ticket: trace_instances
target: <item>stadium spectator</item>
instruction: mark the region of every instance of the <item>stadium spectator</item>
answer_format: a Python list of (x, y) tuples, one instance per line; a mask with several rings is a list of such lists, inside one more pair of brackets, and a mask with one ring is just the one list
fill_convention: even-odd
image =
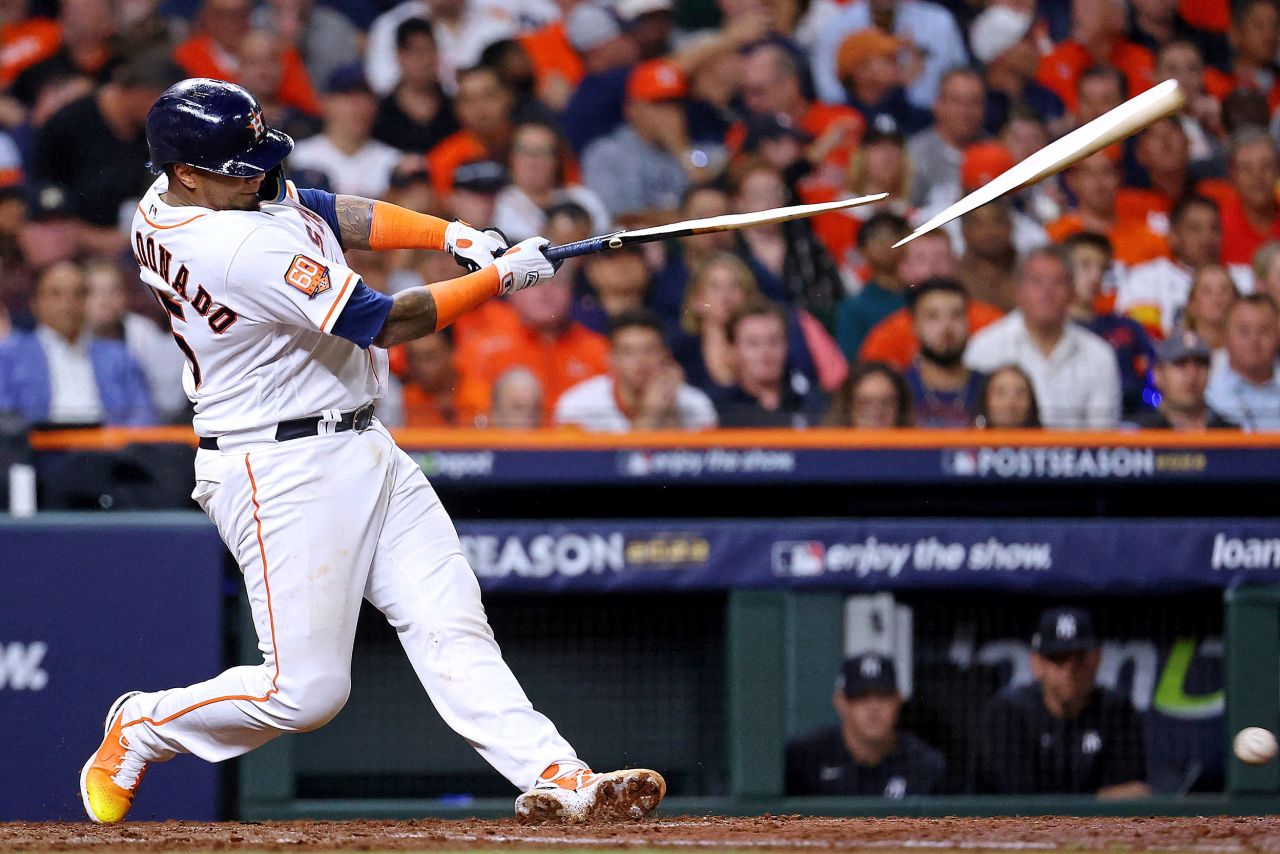
[(1098, 65), (1086, 69), (1079, 77), (1076, 84), (1076, 107), (1073, 113), (1077, 127), (1087, 123), (1120, 105), (1125, 100), (1126, 82), (1124, 75), (1116, 69), (1107, 65)]
[(957, 277), (972, 298), (993, 306), (1003, 312), (1011, 310), (1015, 304), (1016, 276), (1019, 254), (1013, 240), (1014, 226), (1012, 209), (1006, 199), (998, 199), (964, 215), (960, 224), (965, 250), (958, 263)]
[(482, 53), (479, 64), (495, 68), (503, 85), (514, 95), (513, 121), (518, 124), (534, 123), (553, 124), (556, 120), (556, 113), (540, 100), (536, 91), (535, 73), (532, 60), (520, 40), (512, 38), (495, 42), (487, 46)]
[[(750, 266), (765, 297), (783, 305), (807, 311), (830, 329), (833, 325), (836, 306), (845, 291), (838, 270), (805, 218), (788, 222), (745, 229), (735, 233), (735, 252)], [(736, 182), (735, 211), (756, 212), (793, 203), (786, 185), (776, 169), (757, 163), (740, 173)]]
[(564, 167), (568, 154), (557, 131), (550, 124), (528, 123), (519, 126), (515, 131), (508, 166), (511, 184), (499, 192), (494, 223), (513, 243), (544, 232), (548, 209), (569, 201), (590, 212), (590, 232), (605, 233), (612, 224), (606, 204), (592, 190), (580, 185), (565, 186)]
[(457, 72), (457, 92), (453, 105), (461, 128), (430, 149), (426, 161), (435, 192), (442, 198), (448, 195), (454, 179), (454, 172), (461, 164), (477, 160), (493, 160), (500, 163), (506, 162), (515, 128), (512, 118), (514, 99), (512, 93), (503, 84), (496, 70), (484, 65)]
[(1119, 167), (1114, 157), (1118, 155), (1118, 149), (1112, 148), (1095, 154), (1075, 164), (1066, 172), (1066, 185), (1078, 202), (1076, 208), (1048, 226), (1047, 231), (1053, 242), (1060, 243), (1071, 234), (1081, 231), (1090, 231), (1107, 236), (1115, 250), (1116, 260), (1127, 265), (1135, 265), (1166, 255), (1168, 250), (1165, 240), (1150, 230), (1144, 218), (1125, 215), (1117, 206), (1117, 193), (1120, 182)]
[(1220, 265), (1212, 264), (1200, 268), (1193, 276), (1180, 327), (1196, 333), (1215, 352), (1215, 367), (1220, 363), (1225, 363), (1225, 345), (1227, 317), (1231, 308), (1240, 297), (1240, 293), (1226, 269)]
[(556, 424), (577, 426), (592, 432), (626, 432), (632, 430), (676, 429), (695, 430), (715, 427), (717, 423), (715, 407), (707, 395), (683, 381), (683, 373), (672, 357), (664, 338), (661, 319), (641, 308), (619, 314), (612, 321), (609, 333), (610, 345), (609, 372), (585, 381), (568, 389), (556, 405), (554, 419)]
[(1035, 17), (1031, 9), (1021, 9), (1007, 5), (995, 4), (989, 6), (974, 19), (969, 29), (969, 43), (975, 57), (984, 67), (984, 75), (987, 91), (984, 113), (984, 126), (988, 134), (995, 135), (1006, 123), (1012, 105), (1025, 104), (1046, 122), (1061, 126), (1065, 111), (1062, 99), (1035, 79), (1040, 63), (1041, 53), (1036, 43), (1033, 28)]
[(87, 289), (86, 314), (87, 328), (96, 339), (121, 341), (145, 374), (149, 393), (160, 421), (164, 423), (179, 423), (190, 420), (191, 406), (183, 388), (182, 376), (185, 364), (175, 347), (173, 339), (149, 318), (128, 309), (124, 277), (116, 265), (103, 261), (91, 261), (83, 267), (83, 276)]
[(455, 170), (451, 189), (446, 198), (446, 207), (453, 217), (468, 222), (490, 223), (494, 221), (498, 194), (508, 183), (506, 171), (500, 164), (492, 161), (482, 160), (460, 164)]
[(34, 331), (16, 331), (0, 344), (0, 411), (18, 412), (29, 423), (139, 425), (155, 424), (155, 414), (142, 370), (121, 342), (94, 337), (87, 329), (86, 307), (88, 292), (81, 270), (70, 262), (60, 262), (44, 270), (37, 283), (31, 306), (36, 323)]
[(980, 392), (975, 425), (987, 429), (1034, 429), (1042, 427), (1034, 389), (1031, 379), (1023, 369), (1015, 365), (1006, 365), (997, 368), (987, 375)]
[(787, 316), (781, 308), (766, 301), (745, 303), (737, 309), (727, 326), (727, 340), (730, 350), (734, 384), (716, 388), (712, 394), (721, 427), (782, 427), (803, 428), (815, 422), (821, 398), (806, 385), (800, 389), (787, 372), (788, 332)]
[(1276, 361), (1280, 351), (1280, 310), (1270, 296), (1263, 294), (1249, 294), (1238, 299), (1228, 312), (1225, 338), (1226, 364), (1215, 366), (1209, 381), (1206, 396), (1209, 405), (1228, 419), (1251, 431), (1280, 431), (1280, 383), (1276, 375)]
[(683, 108), (683, 99), (688, 92), (685, 77), (675, 65), (664, 61), (654, 61), (637, 66), (628, 78), (624, 109), (626, 124), (590, 144), (583, 156), (584, 183), (601, 198), (614, 216), (646, 221), (660, 221), (673, 215), (690, 181), (683, 166), (673, 152), (688, 149), (688, 133)]
[(395, 32), (396, 61), (400, 76), (392, 90), (380, 99), (372, 131), (373, 138), (400, 151), (424, 154), (460, 128), (451, 103), (439, 83), (438, 52), (431, 24), (423, 18), (413, 17), (401, 22)]
[[(1218, 97), (1206, 91), (1206, 73), (1205, 62), (1196, 44), (1190, 40), (1179, 37), (1166, 43), (1156, 54), (1157, 63), (1156, 80), (1176, 79), (1188, 105), (1177, 117), (1188, 140), (1189, 156), (1193, 169), (1202, 174), (1219, 174), (1222, 169), (1222, 150), (1218, 138), (1222, 131), (1222, 105)], [(1226, 77), (1218, 71), (1217, 77)]]
[(857, 359), (864, 340), (875, 326), (894, 312), (905, 307), (904, 287), (899, 275), (898, 266), (902, 251), (893, 248), (894, 244), (908, 234), (910, 229), (905, 219), (894, 213), (882, 212), (872, 216), (858, 231), (858, 250), (868, 268), (869, 276), (861, 291), (857, 295), (844, 299), (836, 309), (836, 338), (841, 350), (851, 362)]
[(55, 54), (60, 46), (61, 31), (57, 21), (39, 14), (31, 15), (30, 2), (15, 1), (0, 6), (0, 86), (7, 90), (22, 71)]
[(1253, 258), (1252, 268), (1254, 291), (1268, 294), (1280, 305), (1280, 241), (1270, 241), (1258, 249)]
[(1103, 298), (1103, 282), (1112, 263), (1112, 247), (1104, 236), (1088, 232), (1080, 232), (1069, 237), (1063, 246), (1071, 262), (1075, 296), (1070, 310), (1072, 319), (1106, 342), (1114, 350), (1120, 375), (1122, 408), (1125, 413), (1135, 412), (1142, 408), (1148, 372), (1156, 354), (1146, 330), (1135, 319), (1097, 310)]
[(448, 327), (432, 335), (406, 342), (401, 348), (402, 364), (393, 364), (402, 382), (403, 425), (407, 427), (476, 427), (483, 411), (483, 390), (473, 381), (464, 378), (457, 369), (453, 330)]
[(907, 98), (898, 57), (905, 44), (897, 38), (873, 26), (847, 36), (840, 45), (836, 57), (837, 75), (846, 95), (843, 101), (858, 111), (869, 125), (882, 115), (888, 115), (908, 136), (924, 129), (934, 120), (929, 111), (912, 104)]
[[(1004, 196), (996, 200), (1007, 208), (1008, 228), (1001, 227), (984, 229), (981, 234), (988, 242), (997, 237), (996, 245), (987, 245), (982, 251), (997, 268), (997, 279), (1007, 275), (1007, 266), (1017, 259), (1008, 257), (1008, 252), (1014, 250), (1021, 254), (1048, 243), (1049, 239), (1043, 226), (1035, 219), (1019, 210), (1019, 196)], [(963, 151), (959, 182), (949, 194), (941, 190), (934, 194), (934, 202), (949, 205), (959, 200), (961, 195), (970, 193), (993, 180), (1014, 165), (1015, 159), (1003, 142), (985, 141), (971, 144)], [(968, 251), (965, 226), (971, 217), (966, 216), (950, 221), (944, 225), (958, 251), (965, 255)], [(938, 212), (934, 207), (916, 212), (915, 221), (920, 222)], [(1004, 217), (993, 217), (985, 221), (988, 225), (998, 225)], [(990, 300), (975, 293), (970, 294), (976, 298)], [(1008, 236), (1001, 236), (1006, 231)]]
[[(799, 64), (796, 55), (777, 40), (761, 40), (745, 49), (741, 86), (741, 99), (748, 115), (757, 117), (771, 115), (787, 117), (791, 127), (797, 128), (816, 140), (826, 138), (824, 163), (838, 170), (846, 163), (864, 128), (863, 116), (844, 103), (845, 97), (837, 82), (834, 95), (815, 102), (806, 97)], [(725, 142), (730, 152), (737, 153), (745, 139), (747, 129), (742, 121), (731, 126)]]
[(811, 54), (811, 69), (818, 96), (823, 102), (838, 103), (841, 99), (841, 88), (836, 75), (836, 58), (839, 46), (848, 35), (875, 26), (908, 41), (915, 55), (912, 60), (917, 69), (907, 89), (908, 98), (918, 107), (929, 109), (938, 98), (942, 81), (949, 70), (970, 64), (962, 35), (951, 12), (942, 6), (925, 0), (892, 0), (888, 2), (874, 2), (844, 4), (824, 21)]
[(848, 377), (833, 394), (823, 422), (825, 426), (865, 429), (892, 429), (912, 426), (912, 395), (902, 376), (890, 366), (876, 362), (862, 362), (852, 368)]
[(337, 70), (329, 80), (322, 103), (324, 122), (321, 133), (298, 142), (289, 160), (290, 167), (317, 170), (327, 177), (330, 188), (337, 193), (380, 199), (389, 185), (391, 173), (402, 155), (399, 151), (370, 137), (377, 110), (377, 102), (363, 75), (360, 65), (350, 65)]
[(675, 18), (672, 0), (618, 0), (614, 8), (625, 28), (636, 42), (642, 61), (657, 59), (668, 54), (672, 35), (675, 29)]
[[(1212, 64), (1227, 66), (1230, 61), (1230, 45), (1225, 34), (1200, 27), (1187, 21), (1176, 0), (1135, 0), (1132, 5), (1127, 34), (1130, 41), (1155, 53), (1162, 47), (1176, 40), (1182, 40), (1196, 47)], [(1158, 80), (1168, 79), (1157, 76)]]
[[(173, 49), (173, 58), (190, 77), (209, 77), (239, 83), (237, 60), (241, 52), (241, 42), (252, 30), (252, 0), (203, 0), (194, 34)], [(294, 47), (289, 44), (281, 54), (282, 68), (279, 90), (272, 99), (311, 115), (320, 114), (319, 101), (302, 59)]]
[(517, 367), (506, 371), (494, 382), (491, 407), (488, 419), (489, 426), (502, 429), (532, 430), (541, 427), (545, 422), (545, 409), (542, 384), (536, 375), (527, 368)]
[(568, 14), (565, 27), (570, 43), (581, 57), (586, 73), (575, 89), (562, 114), (562, 128), (571, 145), (580, 155), (592, 141), (614, 130), (624, 120), (622, 115), (627, 79), (639, 59), (639, 48), (632, 36), (623, 30), (615, 15), (603, 8), (592, 3), (578, 2)]
[(69, 195), (74, 216), (81, 223), (80, 240), (92, 251), (109, 254), (121, 251), (126, 241), (119, 227), (123, 206), (137, 201), (153, 178), (145, 166), (149, 158), (144, 129), (147, 112), (160, 94), (182, 74), (157, 53), (134, 56), (116, 69), (110, 83), (60, 109), (37, 133), (31, 155), (30, 171), (35, 180), (60, 185)]
[(972, 336), (964, 360), (971, 369), (988, 372), (1006, 364), (1018, 364), (1032, 377), (1042, 421), (1047, 427), (1109, 429), (1117, 424), (1121, 406), (1120, 381), (1114, 352), (1101, 338), (1069, 321), (1069, 312), (1074, 296), (1070, 261), (1058, 247), (1047, 247), (1030, 252), (1020, 268), (1017, 290), (1017, 310)]
[(369, 27), (365, 63), (367, 77), (374, 91), (381, 95), (388, 94), (399, 80), (395, 52), (395, 34), (400, 22), (415, 17), (431, 20), (439, 54), (439, 79), (446, 93), (453, 97), (460, 92), (462, 72), (477, 65), (485, 48), (492, 43), (513, 37), (521, 24), (539, 26), (549, 23), (555, 12), (554, 4), (521, 3), (519, 20), (511, 8), (500, 4), (470, 0), (406, 0), (382, 13)]
[(1234, 74), (1233, 86), (1256, 90), (1265, 96), (1271, 108), (1280, 103), (1280, 82), (1277, 78), (1275, 62), (1280, 46), (1280, 6), (1273, 0), (1245, 0), (1233, 5), (1230, 36), (1233, 49), (1232, 66)]
[(951, 279), (933, 278), (907, 291), (908, 308), (911, 314), (916, 338), (920, 343), (917, 357), (902, 375), (911, 394), (914, 426), (932, 428), (964, 428), (972, 425), (984, 376), (965, 367), (963, 358), (968, 341), (967, 294), (961, 283)]
[(302, 59), (309, 78), (313, 81), (327, 81), (338, 68), (360, 62), (361, 57), (362, 37), (353, 22), (336, 8), (310, 0), (268, 0), (255, 10), (251, 18), (255, 27), (276, 33), (285, 44), (291, 45)]
[(1082, 608), (1054, 607), (1042, 613), (1031, 641), (1031, 667), (1035, 683), (1008, 687), (992, 698), (984, 709), (977, 742), (979, 791), (992, 794), (1094, 794), (1107, 799), (1141, 797), (1151, 794), (1147, 783), (1143, 721), (1127, 699), (1095, 683), (1102, 652), (1089, 612)]
[(574, 318), (591, 330), (604, 334), (608, 333), (615, 318), (644, 308), (652, 276), (647, 264), (643, 247), (631, 245), (607, 252), (588, 255), (582, 259), (582, 281), (586, 287), (580, 290), (573, 309)]
[[(948, 232), (940, 229), (915, 239), (903, 247), (897, 269), (897, 274), (905, 294), (929, 278), (957, 279), (958, 266)], [(918, 345), (910, 312), (905, 307), (894, 312), (872, 328), (858, 354), (860, 361), (883, 361), (904, 372), (916, 356)], [(1004, 312), (988, 304), (971, 299), (967, 301), (968, 330), (970, 335), (1003, 317)]]
[(464, 379), (481, 384), (485, 391), (481, 398), (490, 398), (497, 377), (514, 367), (525, 367), (537, 378), (542, 389), (544, 416), (549, 416), (564, 390), (607, 369), (608, 339), (571, 319), (572, 283), (557, 276), (548, 282), (516, 292), (504, 302), (493, 302), (485, 313), (485, 327), (458, 338), (458, 365)]
[(1132, 150), (1131, 178), (1126, 181), (1127, 186), (1117, 192), (1117, 211), (1122, 216), (1142, 220), (1150, 230), (1161, 236), (1167, 236), (1169, 228), (1168, 216), (1177, 203), (1193, 191), (1194, 180), (1191, 174), (1188, 139), (1176, 117), (1166, 117), (1149, 126), (1134, 139)]
[(1232, 136), (1228, 163), (1232, 191), (1220, 201), (1223, 228), (1222, 263), (1248, 265), (1257, 249), (1268, 240), (1280, 238), (1280, 206), (1277, 202), (1277, 181), (1280, 177), (1280, 168), (1274, 142), (1266, 131), (1259, 128), (1245, 128)]
[(1149, 50), (1125, 39), (1125, 18), (1126, 4), (1121, 0), (1074, 0), (1071, 4), (1071, 33), (1069, 38), (1060, 42), (1041, 61), (1037, 79), (1061, 98), (1069, 112), (1076, 113), (1081, 124), (1088, 120), (1077, 97), (1077, 84), (1083, 72), (1094, 66), (1109, 66), (1123, 73), (1129, 96), (1143, 92), (1153, 84), (1154, 57)]
[(1189, 430), (1216, 429), (1238, 429), (1239, 425), (1228, 420), (1207, 405), (1206, 390), (1210, 374), (1212, 350), (1192, 332), (1184, 331), (1172, 335), (1156, 347), (1157, 360), (1154, 372), (1154, 382), (1159, 395), (1158, 407), (1142, 409), (1131, 420), (1139, 428)]
[(786, 752), (786, 794), (790, 796), (871, 796), (891, 798), (936, 794), (945, 774), (945, 760), (940, 752), (898, 725), (903, 699), (898, 688), (894, 662), (890, 657), (868, 652), (845, 660), (832, 699), (841, 723), (789, 742)]
[(1223, 236), (1221, 218), (1215, 204), (1205, 197), (1192, 195), (1181, 199), (1171, 213), (1168, 241), (1171, 257), (1161, 257), (1135, 266), (1122, 278), (1116, 291), (1115, 310), (1136, 319), (1155, 334), (1162, 336), (1169, 334), (1177, 325), (1187, 302), (1194, 273), (1205, 266), (1219, 264)]
[(278, 98), (283, 71), (281, 58), (286, 45), (277, 33), (269, 30), (254, 30), (246, 35), (240, 43), (238, 62), (240, 84), (251, 92), (256, 93), (263, 112), (264, 121), (268, 126), (282, 130), (296, 139), (305, 139), (319, 132), (322, 123), (318, 118), (282, 102)]
[[(562, 17), (543, 26), (524, 31), (517, 38), (532, 61), (537, 95), (542, 102), (555, 111), (563, 112), (574, 90), (585, 74), (585, 67), (569, 38), (564, 17)], [(576, 0), (559, 5), (562, 15), (578, 5)]]
[(934, 126), (911, 137), (907, 149), (915, 169), (911, 198), (914, 205), (932, 209), (945, 207), (960, 183), (960, 169), (965, 148), (980, 139), (983, 133), (983, 114), (986, 94), (982, 77), (972, 69), (958, 68), (948, 72), (942, 79), (936, 102), (932, 106), (935, 122)]
[(58, 25), (62, 34), (58, 50), (50, 56), (26, 68), (9, 86), (9, 93), (28, 107), (34, 106), (41, 98), (46, 87), (71, 78), (81, 78), (91, 81), (95, 86), (108, 82), (122, 59), (112, 38), (116, 35), (116, 21), (111, 3), (106, 0), (63, 0), (59, 5)]
[[(735, 243), (732, 232), (715, 232), (663, 242), (666, 253), (665, 262), (655, 276), (649, 299), (649, 306), (668, 321), (683, 323), (684, 308), (691, 272), (714, 253), (732, 251)], [(730, 197), (723, 188), (712, 185), (691, 188), (685, 193), (678, 215), (678, 219), (697, 219), (723, 215), (730, 212)]]

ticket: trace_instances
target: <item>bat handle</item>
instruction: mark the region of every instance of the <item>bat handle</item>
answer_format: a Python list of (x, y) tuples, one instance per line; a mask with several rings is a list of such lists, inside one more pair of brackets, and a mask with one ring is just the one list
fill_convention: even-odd
[(558, 262), (568, 258), (605, 251), (610, 248), (615, 248), (610, 243), (617, 237), (617, 233), (606, 235), (594, 236), (586, 239), (565, 244), (547, 247), (544, 251), (544, 256), (553, 262)]

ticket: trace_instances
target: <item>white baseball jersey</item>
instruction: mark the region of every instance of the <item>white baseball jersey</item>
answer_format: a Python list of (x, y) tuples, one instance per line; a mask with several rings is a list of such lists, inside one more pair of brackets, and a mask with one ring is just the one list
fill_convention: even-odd
[(166, 309), (174, 337), (187, 360), (186, 391), (195, 405), (194, 429), (200, 436), (234, 435), (245, 440), (273, 438), (275, 425), (281, 421), (355, 409), (379, 396), (389, 373), (385, 349), (365, 349), (330, 333), (361, 278), (347, 266), (338, 239), (324, 219), (303, 206), (291, 182), (283, 202), (263, 204), (258, 211), (216, 211), (194, 206), (172, 206), (161, 200), (168, 180), (160, 175), (142, 199), (133, 220), (132, 243), (143, 282), (153, 289)]

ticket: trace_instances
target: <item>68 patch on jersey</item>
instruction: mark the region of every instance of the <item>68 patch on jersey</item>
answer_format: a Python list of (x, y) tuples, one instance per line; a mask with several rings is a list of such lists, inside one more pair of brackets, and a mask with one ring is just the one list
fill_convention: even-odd
[(285, 282), (303, 292), (311, 299), (331, 289), (331, 283), (328, 267), (302, 254), (294, 256), (291, 264), (284, 276)]

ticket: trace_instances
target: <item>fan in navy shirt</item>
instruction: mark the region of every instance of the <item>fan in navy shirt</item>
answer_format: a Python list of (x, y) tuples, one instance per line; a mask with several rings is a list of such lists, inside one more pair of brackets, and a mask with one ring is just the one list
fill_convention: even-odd
[(791, 795), (840, 795), (897, 798), (936, 793), (946, 768), (942, 754), (911, 733), (897, 727), (903, 697), (899, 695), (893, 659), (869, 652), (845, 661), (832, 700), (842, 723), (795, 740), (788, 745), (786, 756), (786, 794)]
[(962, 361), (969, 337), (968, 296), (962, 285), (953, 279), (931, 278), (908, 291), (907, 300), (919, 349), (918, 354), (903, 375), (912, 396), (913, 422), (916, 426), (934, 428), (963, 428), (973, 426), (985, 375), (968, 369)]

